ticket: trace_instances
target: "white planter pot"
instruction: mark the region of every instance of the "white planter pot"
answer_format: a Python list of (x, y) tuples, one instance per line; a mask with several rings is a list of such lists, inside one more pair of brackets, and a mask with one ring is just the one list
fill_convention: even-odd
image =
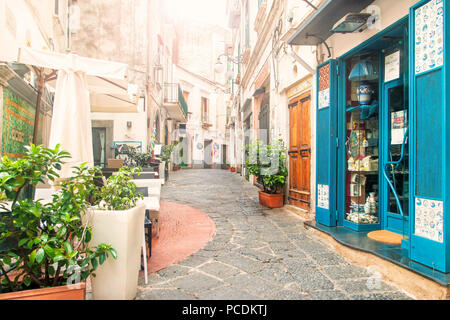
[(135, 207), (125, 211), (113, 211), (93, 210), (93, 213), (89, 220), (92, 227), (92, 239), (89, 245), (93, 247), (101, 243), (110, 244), (117, 252), (117, 259), (114, 259), (110, 256), (101, 266), (100, 264), (95, 272), (96, 277), (92, 277), (92, 291), (94, 300), (130, 300), (135, 298), (137, 293), (138, 278), (141, 262), (141, 251), (143, 239), (145, 212), (145, 204), (139, 204)]
[(161, 180), (162, 184), (164, 184), (165, 180), (165, 161), (161, 161), (161, 162), (159, 166), (159, 177)]

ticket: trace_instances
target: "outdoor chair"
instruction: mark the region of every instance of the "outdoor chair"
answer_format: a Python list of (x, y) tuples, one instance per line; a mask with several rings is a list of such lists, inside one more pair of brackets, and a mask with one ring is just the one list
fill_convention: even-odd
[[(153, 225), (152, 221), (149, 216), (149, 212), (146, 208), (145, 215), (144, 225), (143, 248), (143, 257), (144, 263), (143, 268), (140, 269), (144, 269), (145, 275), (145, 282), (147, 285), (147, 277), (148, 273), (147, 268), (147, 252), (146, 248), (145, 239), (147, 239), (148, 253), (148, 257), (150, 258), (151, 257), (152, 235), (152, 225)], [(136, 192), (141, 194), (145, 197), (148, 197), (148, 192), (147, 188), (143, 187), (141, 188), (137, 187)]]
[[(145, 204), (146, 208), (146, 216), (151, 220), (152, 224), (155, 228), (155, 235), (158, 239), (159, 238), (160, 226), (160, 200), (159, 196), (153, 196), (149, 195), (148, 190), (148, 186), (144, 185), (145, 186), (138, 186), (137, 190), (144, 195), (144, 198), (142, 201)], [(145, 196), (146, 193), (147, 196)]]
[(144, 197), (144, 202), (146, 206), (145, 217), (145, 225), (147, 241), (149, 248), (149, 257), (151, 257), (151, 252), (152, 234), (152, 229), (154, 224), (157, 229), (156, 235), (159, 237), (159, 207), (158, 210), (158, 214), (154, 213), (152, 209), (156, 209), (156, 206), (149, 205), (154, 200), (149, 200), (155, 197), (149, 196), (147, 187), (137, 187), (136, 192), (141, 193)]

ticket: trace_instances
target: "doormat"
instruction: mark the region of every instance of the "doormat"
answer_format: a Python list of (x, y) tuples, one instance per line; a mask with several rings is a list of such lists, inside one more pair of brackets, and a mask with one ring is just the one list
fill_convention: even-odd
[(394, 245), (401, 245), (401, 240), (404, 239), (402, 235), (385, 230), (377, 230), (379, 231), (375, 231), (368, 233), (367, 237), (375, 241)]

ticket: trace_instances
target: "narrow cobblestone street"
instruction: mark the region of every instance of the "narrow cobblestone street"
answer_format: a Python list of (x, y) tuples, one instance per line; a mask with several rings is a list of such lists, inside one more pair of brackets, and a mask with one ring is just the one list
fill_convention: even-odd
[(271, 213), (258, 203), (257, 190), (241, 177), (224, 170), (183, 170), (172, 173), (169, 180), (162, 190), (161, 199), (198, 208), (208, 214), (216, 224), (216, 233), (212, 240), (202, 249), (179, 263), (150, 275), (148, 285), (144, 285), (141, 277), (137, 299), (144, 300), (231, 299), (313, 300), (320, 299), (386, 299), (390, 300), (411, 299), (408, 295), (393, 286), (382, 281), (377, 285), (371, 286), (371, 275), (367, 269), (353, 264), (331, 250), (327, 243), (304, 228), (302, 219), (291, 213)]

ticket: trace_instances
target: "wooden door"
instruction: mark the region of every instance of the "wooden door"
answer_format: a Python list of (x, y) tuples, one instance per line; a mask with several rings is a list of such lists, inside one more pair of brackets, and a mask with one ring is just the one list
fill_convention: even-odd
[(309, 92), (290, 101), (289, 106), (290, 121), (289, 166), (289, 203), (303, 209), (310, 210), (310, 176), (311, 170), (310, 166), (311, 156), (311, 139), (310, 116), (310, 112), (311, 96)]

